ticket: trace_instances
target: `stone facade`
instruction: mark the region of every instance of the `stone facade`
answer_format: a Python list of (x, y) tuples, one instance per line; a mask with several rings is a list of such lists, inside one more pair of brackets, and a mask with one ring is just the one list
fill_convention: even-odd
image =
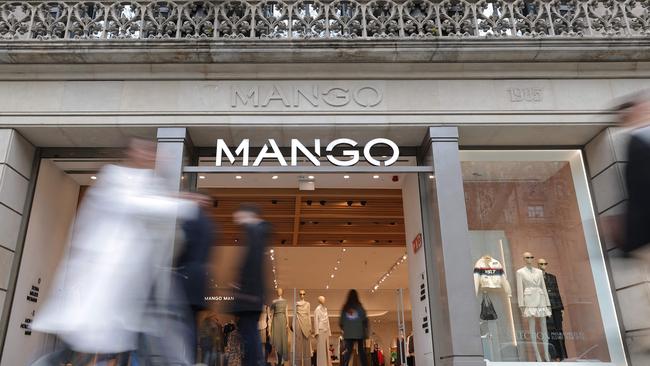
[(28, 186), (33, 173), (32, 171), (35, 148), (16, 131), (12, 129), (0, 129), (0, 309), (2, 309), (1, 332), (3, 339), (9, 314), (6, 310), (10, 307), (13, 297), (14, 281), (19, 263), (22, 243), (18, 242), (21, 237), (21, 228), (24, 223), (24, 218), (28, 216), (28, 212), (25, 212), (25, 203), (28, 198)]

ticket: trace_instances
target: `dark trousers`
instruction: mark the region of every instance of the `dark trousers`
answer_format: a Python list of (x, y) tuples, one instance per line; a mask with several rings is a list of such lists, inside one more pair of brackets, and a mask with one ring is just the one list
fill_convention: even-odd
[(250, 312), (243, 312), (236, 314), (239, 316), (238, 327), (240, 333), (243, 341), (244, 353), (243, 366), (262, 366), (261, 347), (261, 340), (258, 328), (258, 324), (261, 312), (257, 311), (252, 311)]
[(552, 360), (562, 360), (567, 358), (567, 354), (563, 330), (563, 318), (562, 311), (555, 308), (552, 312), (552, 316), (546, 318), (550, 348), (550, 355)]
[(343, 358), (343, 362), (342, 366), (348, 366), (353, 354), (353, 347), (356, 342), (358, 351), (362, 366), (368, 366), (368, 360), (365, 352), (364, 339), (345, 339), (345, 352)]

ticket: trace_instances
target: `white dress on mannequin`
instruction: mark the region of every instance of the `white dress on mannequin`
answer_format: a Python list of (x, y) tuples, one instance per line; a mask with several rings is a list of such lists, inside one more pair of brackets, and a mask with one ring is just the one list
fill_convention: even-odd
[(317, 345), (317, 366), (331, 366), (331, 360), (329, 356), (329, 338), (331, 334), (330, 324), (327, 309), (323, 304), (319, 304), (314, 312), (314, 327), (315, 331), (318, 336)]
[(519, 307), (523, 309), (523, 317), (534, 317), (538, 318), (551, 316), (550, 306), (550, 302), (545, 284), (543, 271), (537, 268), (531, 267), (523, 267), (516, 272), (517, 286), (517, 298)]

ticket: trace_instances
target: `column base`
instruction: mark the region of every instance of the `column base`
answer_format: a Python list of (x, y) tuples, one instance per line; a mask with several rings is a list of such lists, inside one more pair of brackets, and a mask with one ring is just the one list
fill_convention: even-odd
[(452, 356), (445, 358), (436, 362), (435, 366), (485, 366), (486, 364), (485, 360), (484, 360), (483, 356)]

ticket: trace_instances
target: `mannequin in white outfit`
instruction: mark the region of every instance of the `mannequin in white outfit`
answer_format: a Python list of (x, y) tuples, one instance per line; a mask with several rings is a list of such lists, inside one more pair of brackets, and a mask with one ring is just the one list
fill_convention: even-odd
[(526, 266), (520, 269), (516, 272), (517, 286), (518, 304), (524, 318), (528, 319), (530, 334), (537, 362), (542, 362), (537, 343), (536, 318), (540, 320), (541, 333), (544, 351), (544, 357), (546, 362), (550, 362), (549, 349), (549, 341), (546, 322), (546, 317), (551, 316), (550, 303), (544, 279), (543, 273), (540, 269), (533, 267), (534, 257), (531, 253), (527, 252), (523, 254)]
[(325, 306), (325, 296), (319, 296), (318, 298), (319, 304), (314, 312), (314, 328), (317, 339), (317, 366), (331, 366), (331, 360), (328, 355), (329, 343), (329, 338), (331, 334), (330, 324), (327, 309)]

